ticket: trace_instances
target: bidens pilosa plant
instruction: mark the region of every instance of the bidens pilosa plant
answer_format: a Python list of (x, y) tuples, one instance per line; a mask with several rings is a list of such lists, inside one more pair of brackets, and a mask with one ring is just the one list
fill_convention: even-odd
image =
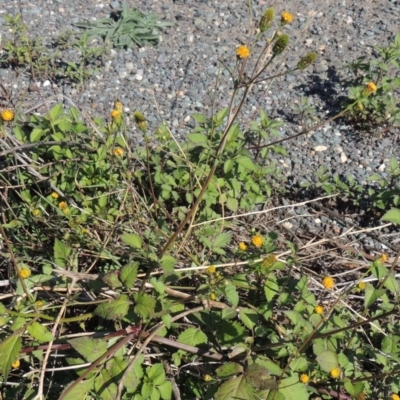
[[(398, 331), (391, 318), (398, 311), (392, 299), (400, 292), (394, 274), (383, 257), (372, 262), (366, 268), (376, 281), (367, 281), (362, 292), (357, 280), (339, 292), (336, 277), (301, 267), (301, 249), (289, 241), (282, 246), (279, 233), (262, 225), (242, 227), (242, 214), (252, 212), (257, 205), (265, 203), (279, 186), (272, 177), (278, 174), (270, 153), (286, 154), (284, 148), (272, 142), (283, 122), (272, 120), (263, 110), (245, 133), (238, 119), (254, 84), (305, 69), (316, 60), (316, 52), (303, 55), (286, 72), (275, 73), (291, 43), (285, 28), (296, 19), (285, 10), (277, 22), (272, 7), (261, 17), (256, 34), (232, 51), (232, 65), (226, 65), (234, 83), (230, 105), (210, 116), (195, 114), (196, 127), (179, 143), (165, 121), (156, 130), (138, 108), (131, 116), (118, 99), (104, 122), (100, 117), (85, 123), (77, 108), (52, 107), (45, 115), (30, 115), (3, 124), (0, 180), (7, 190), (1, 197), (2, 268), (7, 267), (10, 292), (0, 305), (0, 369), (5, 386), (4, 397), (71, 399), (170, 399), (174, 398), (227, 399), (305, 399), (346, 391), (351, 397), (398, 391), (396, 371)], [(132, 146), (129, 121), (143, 134), (144, 147)], [(347, 304), (352, 294), (358, 295), (357, 303)], [(374, 388), (377, 373), (382, 377)], [(260, 51), (257, 42), (264, 44)]]

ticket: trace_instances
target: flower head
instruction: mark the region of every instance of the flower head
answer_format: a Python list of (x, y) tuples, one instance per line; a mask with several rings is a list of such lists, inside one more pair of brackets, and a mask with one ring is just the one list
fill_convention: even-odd
[(239, 250), (242, 251), (246, 251), (248, 247), (246, 243), (242, 242), (240, 242), (238, 246)]
[(281, 34), (277, 39), (272, 49), (273, 54), (276, 55), (280, 55), (285, 49), (288, 46), (289, 42), (289, 36), (286, 34)]
[(242, 45), (238, 47), (236, 53), (238, 58), (243, 59), (249, 57), (250, 53), (250, 52), (249, 48), (245, 45)]
[(263, 32), (267, 30), (270, 26), (273, 21), (275, 16), (275, 12), (273, 8), (268, 8), (264, 13), (260, 21), (259, 26), (260, 31)]
[(400, 396), (396, 394), (392, 394), (391, 396), (391, 400), (400, 400)]
[(378, 260), (382, 263), (386, 263), (388, 260), (388, 255), (386, 253), (382, 253), (379, 257)]
[(210, 293), (209, 298), (209, 299), (214, 301), (215, 299), (216, 301), (216, 297), (215, 293)]
[(29, 278), (31, 274), (31, 270), (29, 268), (23, 267), (19, 270), (19, 276), (21, 279), (25, 279)]
[(34, 216), (40, 216), (41, 214), (41, 210), (37, 208), (33, 210), (32, 213)]
[(8, 122), (13, 120), (14, 118), (14, 113), (13, 111), (9, 109), (6, 109), (2, 111), (0, 115), (3, 120)]
[(362, 281), (358, 283), (358, 288), (361, 290), (365, 290), (366, 286), (366, 283)]
[(282, 25), (288, 24), (292, 22), (294, 17), (293, 16), (291, 13), (284, 11), (281, 15), (281, 21)]
[(333, 368), (330, 372), (330, 376), (334, 379), (336, 379), (340, 377), (341, 371), (339, 367), (337, 367)]
[(320, 315), (323, 314), (324, 310), (324, 307), (320, 305), (316, 306), (314, 309), (315, 313)]
[(138, 127), (142, 132), (146, 133), (147, 129), (147, 122), (143, 114), (139, 111), (135, 111), (133, 115), (136, 123)]
[(206, 270), (207, 273), (210, 274), (214, 274), (216, 271), (216, 267), (214, 265), (210, 265)]
[(252, 244), (256, 247), (259, 248), (263, 245), (263, 238), (259, 235), (254, 235), (251, 240)]
[(59, 196), (60, 195), (56, 192), (54, 190), (51, 194), (51, 196), (53, 199), (57, 199)]
[(68, 209), (68, 203), (64, 201), (60, 202), (58, 205), (59, 209), (63, 211), (67, 209)]
[(204, 378), (203, 378), (205, 382), (208, 382), (212, 380), (212, 377), (209, 375), (208, 374), (204, 375)]
[(276, 263), (277, 259), (275, 255), (273, 254), (269, 254), (262, 262), (262, 264), (261, 264), (264, 269), (268, 269), (269, 268), (274, 264)]
[(297, 69), (302, 70), (303, 70), (313, 63), (314, 63), (317, 57), (317, 53), (316, 52), (312, 52), (301, 58), (297, 65)]
[(12, 368), (16, 369), (19, 368), (20, 364), (20, 362), (18, 358), (17, 360), (16, 360), (11, 364)]
[(44, 302), (42, 300), (38, 300), (37, 302), (36, 300), (36, 304), (38, 307), (42, 307), (44, 304)]
[(334, 289), (333, 288), (335, 283), (333, 278), (329, 276), (328, 276), (324, 278), (322, 282), (323, 286), (328, 290)]
[(122, 114), (121, 110), (115, 109), (111, 112), (111, 116), (113, 120), (116, 120), (120, 118)]
[(122, 157), (124, 153), (124, 150), (120, 147), (116, 147), (113, 151), (113, 155), (117, 157)]
[(365, 90), (366, 94), (372, 94), (372, 93), (376, 92), (377, 88), (377, 86), (372, 82), (370, 82), (366, 84), (366, 86)]
[(302, 374), (300, 377), (300, 381), (303, 383), (305, 383), (305, 384), (309, 382), (310, 377), (306, 374)]

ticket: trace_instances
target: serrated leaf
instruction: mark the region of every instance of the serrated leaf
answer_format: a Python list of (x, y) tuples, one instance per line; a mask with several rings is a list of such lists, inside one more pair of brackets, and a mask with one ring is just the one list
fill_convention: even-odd
[(254, 310), (247, 308), (240, 308), (240, 314), (239, 312), (240, 318), (243, 323), (248, 329), (253, 330), (254, 326), (257, 324), (258, 320), (258, 315)]
[(235, 158), (235, 159), (238, 164), (248, 170), (252, 171), (256, 171), (257, 169), (254, 163), (251, 159), (250, 157), (244, 156), (239, 156)]
[(299, 372), (303, 372), (307, 370), (308, 366), (308, 363), (306, 358), (301, 356), (296, 358), (290, 363), (290, 369), (293, 371)]
[[(87, 394), (93, 389), (94, 383), (94, 377), (89, 379), (79, 382), (79, 384), (75, 385), (73, 389), (64, 397), (63, 396), (63, 400), (72, 400), (85, 399)], [(63, 392), (63, 393), (74, 383), (72, 382), (71, 384), (67, 386)]]
[(206, 117), (202, 114), (194, 113), (196, 114), (192, 114), (192, 118), (197, 122), (201, 123), (205, 123), (206, 121)]
[(363, 392), (364, 386), (363, 382), (359, 382), (352, 384), (351, 382), (347, 381), (345, 382), (344, 383), (344, 387), (349, 394), (353, 397), (356, 397)]
[(238, 210), (239, 204), (237, 199), (229, 197), (227, 200), (226, 205), (229, 210), (233, 212), (236, 212)]
[(49, 115), (50, 119), (53, 121), (54, 121), (61, 115), (63, 111), (63, 107), (62, 104), (57, 104), (50, 110)]
[(376, 289), (371, 285), (367, 285), (366, 290), (365, 288), (364, 304), (364, 308), (368, 308), (373, 304), (385, 293), (385, 289)]
[(139, 316), (143, 318), (147, 318), (153, 315), (155, 309), (156, 301), (153, 297), (145, 293), (135, 293), (134, 297), (135, 305), (134, 310)]
[(208, 342), (206, 334), (205, 334), (200, 330), (193, 328), (188, 328), (180, 334), (179, 335), (177, 339), (178, 342), (192, 346), (196, 346), (199, 344)]
[(384, 286), (385, 287), (391, 292), (394, 294), (398, 294), (399, 292), (399, 284), (395, 276), (391, 272), (387, 277), (385, 281)]
[(231, 284), (228, 284), (225, 288), (225, 295), (230, 304), (235, 308), (238, 306), (239, 300), (239, 296), (236, 289), (235, 285)]
[(232, 376), (240, 374), (243, 372), (243, 366), (237, 363), (233, 362), (227, 362), (227, 363), (217, 368), (216, 373), (218, 377), (222, 379), (226, 379)]
[(400, 210), (392, 208), (391, 210), (387, 211), (381, 219), (382, 221), (386, 221), (398, 224), (400, 224)]
[(215, 400), (230, 400), (234, 399), (247, 400), (253, 400), (253, 388), (247, 383), (243, 374), (242, 376), (229, 380), (223, 383), (219, 386), (218, 390), (215, 394)]
[(14, 334), (10, 336), (4, 340), (0, 343), (0, 369), (2, 373), (4, 380), (7, 380), (11, 367), (11, 364), (15, 362), (19, 355), (20, 351), (22, 347), (22, 341), (19, 335)]
[(225, 320), (228, 320), (236, 318), (237, 314), (237, 311), (229, 307), (224, 307), (222, 310), (221, 314), (221, 318)]
[(44, 134), (45, 133), (42, 129), (38, 128), (34, 128), (31, 133), (30, 136), (30, 142), (33, 143), (40, 141), (40, 140)]
[(198, 133), (190, 133), (192, 134), (188, 134), (188, 138), (192, 143), (199, 144), (207, 145), (207, 141), (208, 139), (206, 135)]
[(150, 280), (150, 282), (153, 287), (159, 294), (163, 294), (165, 291), (165, 286), (163, 282), (159, 281), (154, 277), (153, 276)]
[(170, 400), (172, 397), (172, 384), (170, 381), (166, 380), (165, 382), (160, 385), (157, 386), (158, 389), (163, 400)]
[(308, 400), (309, 396), (306, 385), (298, 381), (298, 377), (294, 374), (293, 376), (282, 380), (279, 387), (279, 393), (283, 394), (285, 400)]
[(177, 259), (172, 256), (168, 255), (165, 255), (161, 258), (160, 263), (161, 265), (165, 274), (168, 275), (172, 274), (174, 272), (174, 268), (178, 261), (177, 260)]
[(54, 337), (50, 331), (48, 331), (46, 327), (38, 322), (33, 322), (33, 323), (27, 326), (27, 330), (30, 335), (36, 340), (40, 342), (49, 342), (55, 339), (54, 338)]
[(68, 246), (56, 238), (55, 240), (54, 247), (54, 253), (55, 263), (60, 267), (65, 267), (67, 261), (69, 256), (70, 256), (72, 249), (72, 248)]
[(117, 396), (118, 389), (116, 384), (112, 381), (113, 377), (106, 368), (102, 368), (100, 372), (95, 379), (94, 386), (96, 392), (101, 396), (101, 400), (114, 400)]
[(101, 304), (94, 310), (94, 314), (99, 316), (105, 319), (116, 320), (124, 318), (127, 315), (129, 307), (129, 300), (128, 295), (122, 294), (119, 298), (110, 302)]
[(122, 267), (120, 274), (120, 279), (126, 288), (131, 289), (134, 285), (134, 283), (136, 280), (138, 269), (138, 265), (136, 262), (132, 262)]
[(221, 320), (218, 324), (217, 336), (221, 345), (233, 345), (245, 339), (245, 330), (243, 326), (238, 321), (230, 322), (232, 321)]
[(213, 247), (219, 247), (221, 248), (227, 245), (231, 239), (232, 238), (232, 234), (230, 233), (223, 233), (225, 232), (218, 234), (213, 241)]
[(160, 385), (165, 382), (166, 378), (166, 377), (163, 365), (161, 363), (157, 363), (146, 369), (146, 373), (149, 380), (151, 380), (154, 385)]
[(107, 345), (105, 341), (100, 339), (95, 339), (88, 337), (79, 337), (81, 338), (72, 339), (68, 341), (71, 346), (89, 362), (93, 362), (101, 356), (107, 351)]
[(316, 358), (316, 359), (322, 370), (328, 373), (333, 369), (338, 367), (338, 358), (337, 354), (333, 352), (328, 350), (323, 350)]
[(122, 241), (126, 244), (133, 248), (140, 249), (142, 246), (142, 240), (140, 236), (136, 234), (134, 234), (124, 233), (121, 237)]
[(257, 390), (276, 389), (278, 386), (276, 380), (272, 377), (267, 369), (260, 365), (256, 364), (252, 364), (247, 367), (246, 373), (246, 380), (253, 388)]

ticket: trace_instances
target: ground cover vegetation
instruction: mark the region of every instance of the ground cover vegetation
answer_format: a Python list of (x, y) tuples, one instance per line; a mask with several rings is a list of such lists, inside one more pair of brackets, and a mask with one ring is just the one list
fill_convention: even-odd
[[(295, 16), (289, 11), (269, 8), (250, 25), (250, 36), (232, 52), (232, 64), (220, 64), (230, 72), (234, 86), (230, 106), (207, 115), (193, 114), (197, 126), (179, 141), (165, 120), (154, 130), (139, 109), (129, 116), (117, 98), (109, 115), (90, 119), (77, 108), (58, 104), (43, 113), (22, 113), (18, 107), (5, 106), (1, 112), (0, 180), (1, 184), (0, 263), (3, 289), (0, 307), (0, 365), (2, 398), (41, 399), (277, 399), (399, 399), (399, 284), (394, 273), (400, 253), (369, 255), (343, 247), (331, 248), (332, 243), (358, 233), (353, 229), (340, 231), (332, 239), (315, 238), (303, 243), (281, 231), (279, 223), (265, 223), (270, 209), (287, 190), (273, 154), (286, 154), (285, 141), (279, 138), (279, 128), (284, 124), (261, 110), (248, 131), (243, 129), (240, 116), (254, 85), (287, 74), (305, 74), (317, 57), (317, 52), (302, 53), (292, 67), (282, 72), (282, 61), (292, 42), (286, 28)], [(125, 8), (118, 14), (95, 25), (77, 24), (90, 31), (60, 35), (55, 46), (43, 51), (41, 40), (31, 40), (20, 16), (5, 16), (11, 36), (2, 45), (1, 68), (28, 68), (32, 76), (71, 80), (82, 89), (95, 70), (102, 68), (101, 56), (108, 46), (131, 46), (158, 41), (158, 18)], [(371, 126), (385, 128), (399, 125), (400, 113), (394, 93), (400, 84), (397, 74), (400, 55), (400, 34), (391, 44), (377, 49), (376, 59), (355, 61), (351, 66), (356, 76), (348, 82), (349, 94), (341, 112), (329, 119), (348, 118), (361, 130)], [(392, 227), (400, 223), (398, 180), (400, 176), (398, 162), (392, 159), (389, 181), (377, 175), (370, 178), (379, 184), (366, 188), (354, 181), (344, 181), (320, 171), (318, 185), (331, 200), (342, 193), (356, 205), (364, 200), (377, 216), (370, 230), (381, 231), (380, 218)], [(126, 118), (135, 120), (135, 129), (143, 133), (144, 147), (133, 144)], [(72, 45), (80, 50), (80, 60), (63, 60), (62, 51)], [(335, 277), (323, 265), (324, 261), (342, 265)], [(301, 134), (317, 129), (328, 121), (313, 121)], [(313, 113), (303, 102), (302, 116)], [(104, 43), (91, 41), (97, 35)], [(281, 207), (297, 208), (295, 203)]]

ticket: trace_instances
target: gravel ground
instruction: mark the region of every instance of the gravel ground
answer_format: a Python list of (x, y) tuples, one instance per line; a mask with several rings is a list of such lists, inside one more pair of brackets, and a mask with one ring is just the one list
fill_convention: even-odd
[[(176, 24), (165, 29), (159, 46), (129, 50), (110, 50), (104, 57), (105, 66), (82, 90), (64, 82), (52, 83), (45, 80), (38, 82), (39, 92), (31, 90), (33, 82), (27, 72), (19, 74), (10, 69), (0, 69), (1, 82), (7, 90), (12, 90), (14, 99), (20, 99), (23, 110), (52, 95), (66, 95), (79, 107), (93, 116), (108, 116), (115, 98), (123, 101), (127, 111), (142, 110), (149, 120), (150, 127), (155, 128), (162, 119), (167, 121), (176, 135), (185, 135), (194, 125), (190, 115), (195, 112), (210, 113), (212, 104), (210, 95), (214, 90), (221, 59), (233, 66), (236, 46), (247, 41), (249, 28), (248, 2), (243, 0), (218, 1), (208, 0), (166, 0), (162, 1), (126, 0), (129, 7), (157, 14)], [(288, 123), (279, 131), (282, 137), (299, 132), (301, 123), (292, 110), (302, 96), (307, 96), (320, 118), (337, 109), (338, 98), (346, 94), (346, 89), (342, 86), (345, 78), (349, 76), (343, 64), (361, 55), (371, 55), (371, 46), (387, 44), (399, 30), (400, 0), (355, 0), (299, 1), (289, 0), (284, 2), (274, 1), (277, 14), (285, 10), (292, 12), (295, 16), (293, 23), (286, 28), (292, 39), (292, 50), (285, 62), (286, 67), (294, 67), (299, 58), (310, 51), (318, 51), (318, 60), (312, 68), (273, 81), (273, 85), (261, 84), (255, 87), (247, 102), (241, 120), (245, 126), (258, 115), (260, 107), (271, 116), (281, 118)], [(352, 174), (362, 183), (372, 173), (385, 171), (391, 156), (399, 157), (398, 131), (387, 132), (383, 138), (370, 135), (358, 135), (350, 125), (332, 122), (310, 134), (285, 144), (290, 156), (278, 160), (282, 165), (284, 173), (295, 183), (313, 179), (314, 172), (322, 165), (339, 174)], [(46, 44), (67, 28), (74, 29), (71, 23), (108, 17), (111, 11), (121, 9), (121, 3), (98, 0), (33, 0), (6, 1), (0, 11), (0, 24), (4, 24), (3, 14), (17, 14), (22, 7), (24, 21), (31, 37), (43, 36)], [(218, 109), (228, 104), (232, 90), (232, 82), (227, 71), (222, 71), (216, 99)], [(271, 3), (264, 1), (251, 1), (256, 21)], [(140, 134), (133, 129), (133, 134), (140, 143)], [(10, 32), (4, 32), (3, 40), (10, 36)], [(73, 51), (67, 57), (76, 56)]]

